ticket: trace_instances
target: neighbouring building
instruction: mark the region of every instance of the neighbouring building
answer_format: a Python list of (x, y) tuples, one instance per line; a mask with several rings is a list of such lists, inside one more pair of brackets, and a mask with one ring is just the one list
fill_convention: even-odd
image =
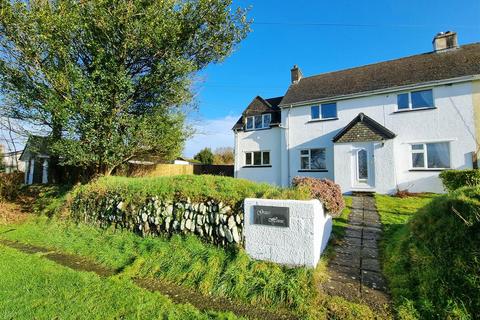
[(291, 84), (284, 96), (267, 99), (257, 96), (249, 105), (233, 128), (235, 135), (235, 177), (285, 186), (290, 185), (294, 176), (306, 176), (331, 179), (338, 183), (346, 193), (354, 191), (373, 191), (381, 193), (392, 193), (398, 190), (408, 190), (412, 192), (444, 192), (438, 173), (446, 169), (463, 169), (476, 167), (480, 136), (480, 43), (458, 46), (457, 33), (447, 32), (436, 35), (433, 40), (434, 51), (403, 58), (304, 78), (297, 65), (291, 71)]
[(50, 156), (47, 150), (47, 140), (45, 137), (37, 136), (30, 136), (20, 157), (20, 160), (25, 162), (25, 184), (37, 184), (42, 183), (44, 184), (49, 183), (51, 174), (49, 167)]
[(2, 160), (5, 170), (6, 173), (20, 172), (24, 172), (25, 168), (25, 164), (24, 161), (21, 161), (20, 158), (22, 151), (15, 151), (11, 152), (7, 152), (2, 154)]

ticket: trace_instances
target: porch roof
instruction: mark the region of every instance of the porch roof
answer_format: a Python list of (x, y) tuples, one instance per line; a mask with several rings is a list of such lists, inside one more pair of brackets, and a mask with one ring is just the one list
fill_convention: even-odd
[(359, 113), (355, 118), (335, 135), (332, 140), (334, 143), (353, 142), (376, 141), (383, 140), (392, 139), (397, 135), (376, 121), (369, 117), (363, 113)]

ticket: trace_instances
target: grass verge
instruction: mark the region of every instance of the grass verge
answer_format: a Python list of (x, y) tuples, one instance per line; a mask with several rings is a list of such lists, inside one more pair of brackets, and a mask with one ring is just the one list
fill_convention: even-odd
[(175, 305), (167, 298), (159, 294), (140, 289), (127, 279), (111, 278), (103, 279), (92, 273), (74, 271), (45, 259), (38, 255), (28, 255), (0, 245), (0, 291), (0, 318), (5, 319), (128, 319), (140, 318), (155, 319), (237, 319), (234, 315), (227, 313), (203, 313), (189, 305)]

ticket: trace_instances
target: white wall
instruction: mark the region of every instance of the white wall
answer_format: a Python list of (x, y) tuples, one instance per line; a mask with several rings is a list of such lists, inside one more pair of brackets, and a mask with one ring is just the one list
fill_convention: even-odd
[[(394, 152), (394, 146), (393, 139), (381, 142), (357, 143), (336, 143), (334, 146), (335, 168), (334, 172), (335, 176), (335, 182), (340, 185), (342, 192), (347, 193), (354, 191), (372, 191), (389, 194), (396, 192), (396, 179), (393, 160)], [(353, 156), (354, 149), (367, 144), (371, 144), (373, 152), (369, 154), (369, 159), (373, 169), (373, 176), (371, 179), (375, 187), (371, 189), (367, 187), (356, 185), (354, 180), (356, 167)]]
[[(279, 134), (265, 136), (260, 132), (238, 133), (239, 151), (251, 151), (253, 147), (276, 150), (277, 146), (282, 150), (280, 157), (272, 157), (273, 161), (281, 160), (279, 164), (280, 170), (253, 169), (249, 171), (241, 170), (238, 176), (258, 181), (265, 181), (286, 186), (290, 184), (292, 178), (298, 175), (332, 179), (345, 185), (343, 190), (351, 190), (346, 183), (346, 173), (351, 174), (350, 162), (340, 154), (341, 146), (334, 152), (333, 136), (337, 133), (361, 112), (372, 118), (398, 135), (390, 142), (386, 142), (383, 148), (375, 147), (375, 184), (377, 192), (393, 192), (396, 188), (407, 189), (412, 192), (443, 192), (443, 187), (438, 177), (439, 171), (411, 171), (411, 163), (410, 144), (416, 142), (431, 142), (450, 141), (451, 167), (455, 169), (472, 168), (472, 153), (476, 149), (474, 120), (472, 101), (472, 86), (471, 82), (448, 85), (440, 85), (433, 88), (433, 92), (436, 109), (405, 112), (396, 112), (397, 92), (337, 101), (338, 120), (310, 122), (310, 105), (282, 109), (282, 126), (287, 129), (276, 129)], [(309, 148), (326, 148), (327, 172), (300, 172), (300, 150)], [(274, 177), (278, 173), (281, 177)], [(278, 168), (276, 162), (274, 168)], [(340, 169), (345, 167), (345, 171)]]
[[(244, 205), (245, 221), (244, 229), (245, 239), (245, 247), (248, 255), (255, 259), (268, 261), (293, 266), (305, 266), (314, 268), (317, 264), (321, 254), (325, 248), (328, 242), (332, 228), (332, 218), (328, 215), (324, 215), (323, 205), (317, 200), (304, 201), (290, 200), (245, 199)], [(254, 224), (254, 212), (253, 207), (256, 205), (285, 207), (289, 207), (289, 227), (285, 227), (269, 226)]]
[[(392, 145), (386, 144), (382, 152), (376, 147), (375, 156), (384, 158), (375, 158), (376, 180), (376, 191), (382, 193), (392, 191), (392, 181), (401, 189), (408, 189), (413, 192), (442, 192), (443, 188), (438, 177), (439, 171), (428, 171), (422, 172), (410, 171), (411, 167), (410, 142), (421, 142), (451, 141), (451, 166), (456, 169), (471, 168), (472, 164), (471, 154), (475, 149), (475, 143), (472, 98), (472, 83), (455, 84), (438, 86), (433, 88), (436, 109), (396, 113), (396, 93), (392, 93), (352, 99), (337, 101), (338, 120), (310, 122), (310, 105), (291, 108), (289, 120), (287, 117), (288, 112), (285, 108), (282, 114), (282, 123), (289, 122), (288, 133), (290, 141), (290, 177), (300, 174), (306, 175), (297, 171), (300, 169), (299, 150), (303, 148), (320, 147), (327, 148), (327, 165), (328, 173), (313, 173), (307, 175), (320, 178), (325, 177), (337, 181), (347, 181), (346, 177), (336, 177), (336, 175), (347, 175), (351, 170), (342, 171), (341, 168), (350, 166), (350, 162), (340, 156), (340, 148), (335, 153), (335, 163), (339, 168), (335, 171), (333, 163), (333, 136), (361, 112), (372, 118), (392, 131), (397, 135)], [(288, 184), (287, 174), (283, 174), (282, 185)], [(393, 158), (389, 155), (393, 151)], [(344, 190), (350, 189), (345, 186)]]
[[(235, 162), (235, 177), (260, 182), (266, 182), (271, 184), (280, 185), (281, 160), (280, 141), (281, 128), (275, 127), (270, 129), (253, 131), (238, 132), (236, 139)], [(270, 167), (245, 167), (245, 153), (254, 151), (270, 151)]]

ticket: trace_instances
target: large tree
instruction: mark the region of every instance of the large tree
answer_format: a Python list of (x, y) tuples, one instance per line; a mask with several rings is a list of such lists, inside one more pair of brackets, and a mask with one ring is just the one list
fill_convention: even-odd
[(192, 99), (191, 85), (194, 74), (210, 63), (218, 62), (230, 54), (235, 45), (245, 37), (249, 29), (245, 10), (230, 11), (231, 1), (213, 0), (34, 0), (0, 0), (0, 88), (2, 96), (2, 115), (30, 122), (32, 126), (48, 128), (51, 148), (55, 163), (93, 167), (98, 173), (109, 174), (117, 166), (134, 157), (149, 155), (161, 156), (166, 160), (177, 157), (189, 132), (184, 121), (184, 108)]

